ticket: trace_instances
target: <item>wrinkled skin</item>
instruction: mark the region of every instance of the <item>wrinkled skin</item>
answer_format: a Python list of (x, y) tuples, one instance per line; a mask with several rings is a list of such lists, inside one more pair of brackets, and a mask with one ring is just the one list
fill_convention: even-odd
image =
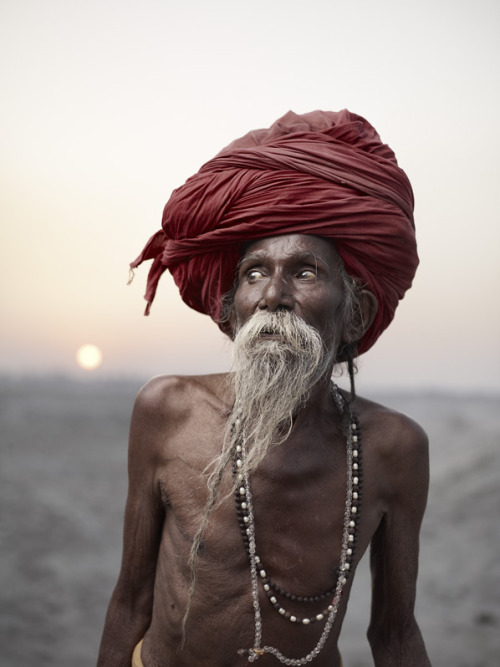
[[(192, 540), (207, 499), (205, 468), (219, 452), (226, 416), (233, 399), (227, 374), (185, 377), (158, 377), (147, 384), (138, 395), (132, 418), (129, 451), (129, 489), (125, 519), (123, 560), (120, 575), (109, 606), (98, 663), (102, 667), (129, 666), (134, 647), (143, 637), (142, 658), (145, 667), (245, 667), (248, 658), (237, 655), (238, 649), (252, 647), (254, 629), (249, 567), (237, 522), (234, 499), (231, 495), (213, 512), (198, 557), (198, 580), (186, 629), (188, 642), (182, 647), (181, 624), (188, 597), (190, 573), (187, 563)], [(428, 448), (426, 434), (410, 418), (358, 397), (355, 408), (362, 430), (364, 481), (355, 566), (370, 544), (373, 581), (372, 614), (368, 635), (376, 667), (420, 667), (430, 665), (414, 613), (420, 527), (428, 491)], [(288, 440), (272, 450), (252, 477), (258, 551), (274, 579), (285, 589), (300, 595), (313, 595), (331, 588), (340, 556), (346, 476), (345, 438), (340, 431), (340, 418), (325, 383), (321, 382), (297, 417)], [(343, 327), (337, 316), (343, 296), (335, 246), (317, 237), (293, 235), (260, 240), (248, 246), (239, 270), (234, 315), (236, 327), (245, 322), (256, 309), (289, 308), (319, 330), (326, 344), (333, 337), (334, 327)], [(297, 627), (277, 614), (262, 592), (263, 643), (278, 647), (288, 657), (304, 657), (315, 646), (324, 624)], [(319, 667), (339, 667), (340, 661), (337, 645), (352, 582), (351, 578), (342, 598), (340, 609), (328, 642), (313, 664)], [(377, 305), (368, 292), (362, 298), (363, 319), (358, 333), (372, 321)], [(287, 601), (286, 607), (301, 616), (321, 612), (324, 603), (307, 607)], [(263, 666), (280, 664), (268, 654), (256, 662)], [(229, 490), (232, 476), (228, 470), (220, 493)]]

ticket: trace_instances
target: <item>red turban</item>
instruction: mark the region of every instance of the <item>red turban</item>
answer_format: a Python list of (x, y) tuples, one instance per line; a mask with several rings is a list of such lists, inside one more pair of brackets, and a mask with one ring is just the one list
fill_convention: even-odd
[(376, 319), (359, 344), (359, 354), (370, 348), (392, 319), (399, 300), (410, 286), (418, 264), (413, 217), (413, 192), (405, 173), (399, 168), (394, 154), (364, 118), (344, 110), (339, 112), (316, 111), (302, 115), (289, 112), (269, 128), (253, 131), (229, 145), (172, 194), (164, 209), (161, 230), (150, 239), (139, 257), (131, 265), (132, 269), (145, 260), (153, 259), (146, 290), (147, 314), (154, 297), (160, 276), (168, 268), (172, 274), (184, 301), (195, 310), (209, 315), (217, 322), (220, 314), (221, 297), (233, 287), (236, 267), (241, 255), (243, 244), (251, 240), (285, 234), (303, 233), (334, 240), (348, 274), (359, 279), (375, 294), (379, 306)]

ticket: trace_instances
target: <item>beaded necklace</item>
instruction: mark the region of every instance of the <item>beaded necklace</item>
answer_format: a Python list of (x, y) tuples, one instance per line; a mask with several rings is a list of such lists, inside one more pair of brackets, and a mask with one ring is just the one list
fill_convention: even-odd
[[(357, 530), (359, 521), (362, 483), (361, 434), (357, 417), (351, 415), (346, 443), (347, 473), (346, 494), (340, 564), (336, 570), (336, 585), (326, 592), (311, 596), (299, 596), (288, 592), (279, 587), (268, 574), (256, 550), (254, 514), (249, 475), (243, 465), (247, 454), (244, 434), (239, 433), (240, 421), (237, 415), (232, 428), (234, 444), (233, 453), (233, 474), (238, 483), (235, 493), (238, 520), (245, 548), (249, 559), (255, 631), (253, 647), (248, 649), (239, 649), (238, 654), (248, 656), (248, 662), (253, 662), (267, 653), (275, 656), (282, 664), (297, 666), (305, 665), (319, 655), (327, 640), (335, 620), (343, 591), (350, 573), (355, 551)], [(298, 659), (287, 658), (277, 648), (270, 646), (262, 646), (262, 619), (259, 598), (259, 581), (269, 601), (279, 614), (293, 624), (306, 626), (326, 619), (325, 626), (318, 642), (308, 655)], [(300, 617), (291, 613), (278, 601), (278, 597), (305, 603), (313, 603), (323, 599), (329, 599), (330, 603), (322, 612), (313, 616)], [(344, 410), (344, 400), (337, 386), (332, 381), (331, 392), (340, 415)]]

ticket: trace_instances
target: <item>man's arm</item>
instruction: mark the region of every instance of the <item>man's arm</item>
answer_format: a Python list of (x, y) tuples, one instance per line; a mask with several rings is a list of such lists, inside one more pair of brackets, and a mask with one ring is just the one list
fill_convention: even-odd
[(164, 511), (157, 477), (159, 453), (161, 438), (161, 410), (158, 405), (159, 397), (154, 388), (146, 386), (138, 395), (132, 415), (129, 445), (129, 488), (125, 512), (123, 554), (120, 574), (109, 605), (99, 654), (98, 667), (130, 667), (134, 647), (143, 637), (151, 621), (153, 594), (158, 553), (164, 517)]
[(414, 615), (418, 568), (419, 532), (427, 500), (429, 477), (428, 442), (426, 434), (412, 421), (401, 415), (394, 415), (387, 440), (392, 444), (382, 452), (386, 501), (386, 512), (372, 540), (371, 551), (372, 588), (372, 603), (371, 618), (368, 636), (376, 667), (428, 667), (430, 663), (422, 637)]

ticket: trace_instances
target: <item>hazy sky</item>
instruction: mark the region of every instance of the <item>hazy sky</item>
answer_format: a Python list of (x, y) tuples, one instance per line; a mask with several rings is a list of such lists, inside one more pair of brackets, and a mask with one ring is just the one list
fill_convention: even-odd
[(147, 266), (138, 270), (133, 286), (126, 288), (128, 263), (139, 253), (148, 237), (159, 228), (163, 206), (172, 191), (231, 140), (253, 128), (266, 127), (285, 112), (347, 108), (366, 117), (392, 147), (415, 188), (417, 233), (421, 263), (413, 288), (398, 309), (394, 323), (361, 362), (360, 381), (363, 385), (500, 390), (499, 154), (500, 6), (496, 0), (393, 0), (338, 2), (334, 0), (254, 0), (250, 2), (211, 0), (73, 1), (3, 0), (0, 11), (0, 39), (2, 102), (0, 106), (2, 301), (0, 372), (60, 372), (83, 375), (75, 362), (75, 351), (86, 342), (102, 348), (104, 363), (94, 376), (216, 371), (228, 368), (231, 348), (209, 318), (190, 311), (178, 297), (170, 275), (164, 274), (150, 318), (142, 317)]

